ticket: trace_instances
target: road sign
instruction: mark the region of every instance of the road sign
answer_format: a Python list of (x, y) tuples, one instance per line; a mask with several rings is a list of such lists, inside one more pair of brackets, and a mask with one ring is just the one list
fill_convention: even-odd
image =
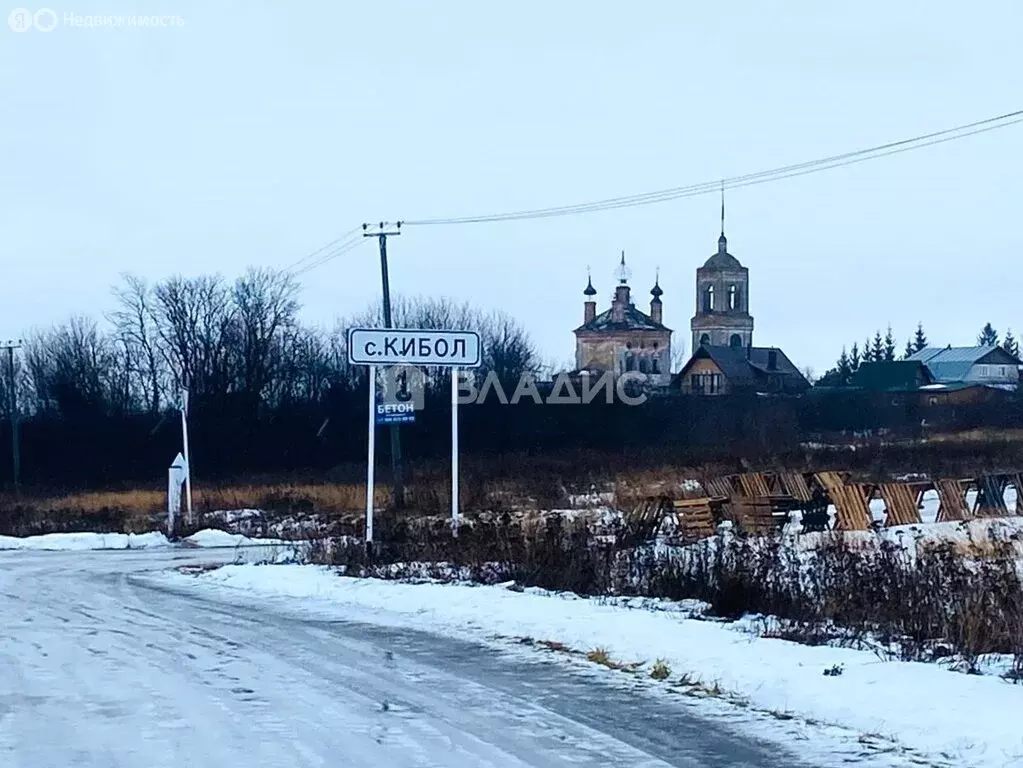
[(382, 425), (393, 424), (414, 423), (415, 419), (415, 405), (411, 402), (405, 403), (382, 403), (376, 405), (376, 425)]
[[(402, 378), (396, 392), (389, 392), (395, 401), (376, 403), (377, 367), (398, 366), (443, 366), (451, 369), (451, 408), (452, 454), (451, 523), (453, 536), (458, 536), (459, 512), (458, 406), (458, 368), (477, 368), (481, 363), (481, 343), (479, 334), (471, 331), (351, 328), (348, 332), (348, 360), (351, 364), (368, 366), (368, 419), (366, 517), (366, 543), (373, 541), (375, 438), (377, 424), (408, 423), (414, 421), (415, 402), (398, 396), (397, 392), (407, 389), (407, 376)], [(393, 374), (391, 385), (399, 383)]]
[(378, 366), (405, 364), (417, 366), (440, 366), (460, 368), (475, 368), (481, 364), (481, 344), (479, 334), (472, 331), (425, 330), (415, 329), (381, 329), (353, 328), (348, 331), (348, 359), (351, 364)]

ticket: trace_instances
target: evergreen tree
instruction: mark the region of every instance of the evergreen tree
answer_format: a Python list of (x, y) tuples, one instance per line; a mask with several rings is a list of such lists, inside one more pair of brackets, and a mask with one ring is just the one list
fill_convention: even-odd
[(977, 339), (978, 346), (994, 346), (998, 345), (998, 333), (992, 326), (990, 322), (986, 323)]
[(852, 373), (850, 360), (845, 348), (843, 347), (842, 352), (837, 362), (838, 377), (842, 385), (847, 385), (851, 379)]
[(903, 360), (907, 360), (915, 353), (914, 345), (912, 340), (907, 340), (906, 346), (903, 355)]
[(868, 335), (862, 347), (861, 356), (864, 363), (873, 361), (873, 356), (871, 344), (870, 340)]
[(859, 369), (861, 362), (860, 350), (858, 344), (854, 342), (851, 348), (850, 363), (851, 370), (854, 374)]
[(1019, 347), (1018, 343), (1014, 337), (1010, 328), (1006, 332), (1002, 345), (1005, 350), (1010, 354), (1016, 357), (1019, 357)]
[(890, 362), (895, 360), (896, 356), (896, 346), (891, 325), (889, 323), (884, 341), (884, 360)]
[(871, 350), (871, 360), (878, 362), (884, 360), (885, 356), (885, 350), (883, 340), (879, 330), (875, 334)]
[(921, 321), (918, 325), (913, 342), (914, 353), (926, 348), (927, 344), (927, 339)]

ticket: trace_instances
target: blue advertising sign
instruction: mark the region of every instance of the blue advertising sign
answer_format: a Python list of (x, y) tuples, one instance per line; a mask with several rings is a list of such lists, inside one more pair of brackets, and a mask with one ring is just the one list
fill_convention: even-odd
[(376, 405), (376, 424), (381, 425), (414, 423), (415, 419), (415, 407), (413, 402), (405, 402), (403, 403), (382, 403)]

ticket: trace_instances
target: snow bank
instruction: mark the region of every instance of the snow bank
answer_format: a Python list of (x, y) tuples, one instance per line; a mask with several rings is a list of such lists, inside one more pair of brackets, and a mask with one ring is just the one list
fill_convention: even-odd
[(284, 546), (294, 543), (278, 539), (256, 539), (240, 534), (233, 534), (217, 529), (204, 529), (184, 539), (185, 543), (191, 546), (210, 548), (217, 548), (261, 545), (266, 546)]
[[(165, 548), (176, 546), (161, 532), (152, 532), (140, 534), (106, 533), (84, 533), (54, 533), (20, 538), (16, 537), (0, 536), (0, 550), (71, 551), (121, 550)], [(204, 529), (183, 540), (185, 546), (209, 548), (260, 546), (293, 546), (295, 543), (274, 539), (256, 539), (212, 529)]]
[(140, 534), (104, 533), (56, 533), (33, 536), (23, 538), (0, 536), (0, 550), (80, 551), (93, 550), (109, 550), (142, 549), (169, 547), (170, 543), (164, 534), (159, 532)]
[[(559, 641), (578, 651), (606, 647), (615, 661), (668, 661), (675, 679), (683, 673), (741, 696), (757, 709), (780, 712), (892, 738), (911, 748), (946, 757), (963, 766), (1001, 766), (1023, 762), (1023, 737), (1016, 714), (1023, 703), (1023, 686), (1014, 686), (998, 678), (959, 674), (933, 664), (883, 661), (870, 652), (806, 645), (751, 636), (742, 623), (731, 624), (693, 619), (691, 613), (637, 608), (569, 595), (553, 595), (537, 590), (513, 591), (503, 587), (400, 583), (339, 577), (330, 568), (314, 566), (229, 566), (194, 577), (170, 572), (160, 578), (234, 596), (240, 589), (260, 597), (289, 598), (289, 606), (399, 626), (407, 625), (484, 640), (494, 635)], [(823, 674), (837, 665), (843, 670), (837, 675)]]

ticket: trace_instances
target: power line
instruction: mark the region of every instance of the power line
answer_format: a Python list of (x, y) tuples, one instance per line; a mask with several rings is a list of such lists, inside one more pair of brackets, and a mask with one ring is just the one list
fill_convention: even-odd
[[(558, 217), (649, 205), (707, 194), (724, 188), (731, 189), (773, 182), (855, 164), (928, 147), (1003, 128), (1023, 122), (1023, 109), (904, 139), (808, 161), (721, 179), (637, 194), (610, 198), (578, 204), (463, 217), (434, 218), (402, 221), (403, 226), (448, 225), (486, 223)], [(322, 247), (292, 264), (287, 271), (297, 277), (355, 249), (363, 240), (360, 226), (356, 226)]]
[(305, 256), (295, 262), (286, 268), (286, 271), (293, 272), (298, 269), (306, 262), (313, 259), (339, 244), (352, 238), (355, 234), (359, 232), (360, 227), (354, 227), (333, 240), (329, 242), (320, 248)]
[[(297, 277), (330, 261), (353, 250), (363, 243), (363, 239), (360, 234), (339, 243), (337, 247), (324, 253), (317, 258), (298, 269), (290, 269), (292, 276)], [(324, 250), (320, 248), (320, 253)]]
[(573, 215), (653, 204), (704, 194), (718, 190), (723, 184), (727, 189), (775, 181), (853, 164), (951, 141), (1023, 122), (1023, 109), (996, 116), (946, 129), (823, 158), (743, 175), (640, 194), (611, 198), (579, 204), (464, 217), (437, 218), (403, 221), (404, 226), (412, 226), (484, 223)]

